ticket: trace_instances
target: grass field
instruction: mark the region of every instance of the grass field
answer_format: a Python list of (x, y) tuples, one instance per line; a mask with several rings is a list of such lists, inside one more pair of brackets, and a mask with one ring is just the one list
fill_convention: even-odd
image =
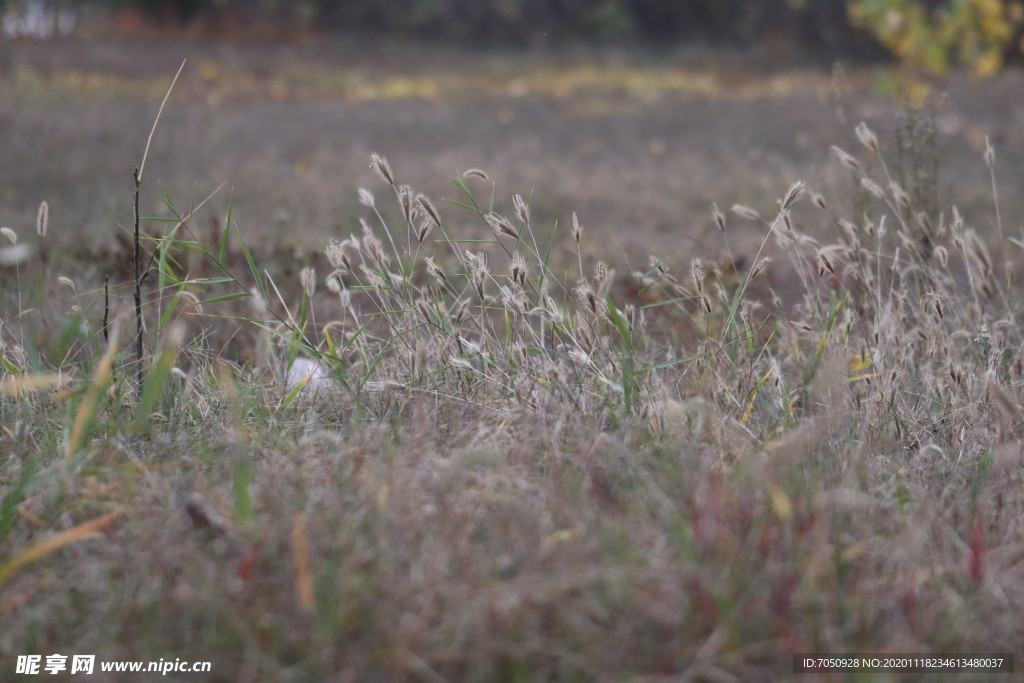
[[(932, 119), (865, 92), (867, 77), (852, 71), (850, 100), (832, 100), (828, 73), (765, 82), (693, 67), (632, 63), (597, 81), (580, 65), (518, 65), (515, 75), (436, 62), (405, 78), (367, 70), (357, 83), (324, 66), (283, 77), (204, 54), (174, 87), (142, 169), (139, 259), (134, 262), (132, 178), (170, 79), (159, 59), (114, 74), (95, 45), (78, 72), (65, 70), (60, 51), (24, 53), (1, 83), (0, 124), (12, 153), (0, 167), (3, 258), (0, 511), (0, 679), (11, 677), (18, 654), (96, 654), (99, 661), (209, 660), (213, 672), (149, 677), (185, 681), (638, 681), (919, 680), (897, 674), (842, 678), (791, 673), (793, 652), (1019, 652), (1024, 638), (1024, 457), (1020, 408), (1024, 354), (1017, 316), (1024, 308), (1015, 268), (1022, 248), (1018, 110), (1006, 90), (1019, 73), (988, 84), (952, 83), (950, 99)], [(144, 330), (138, 347), (135, 290)]]

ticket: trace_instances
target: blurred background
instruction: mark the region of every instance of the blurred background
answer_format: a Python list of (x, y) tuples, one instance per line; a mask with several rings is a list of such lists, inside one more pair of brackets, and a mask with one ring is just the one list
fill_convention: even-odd
[[(439, 199), (459, 199), (449, 177), (469, 168), (482, 168), (496, 185), (495, 205), (508, 208), (514, 192), (533, 197), (535, 224), (565, 226), (575, 210), (592, 236), (590, 256), (622, 261), (617, 269), (645, 265), (648, 253), (717, 259), (759, 243), (764, 227), (731, 215), (725, 235), (716, 229), (708, 206), (744, 203), (766, 214), (793, 180), (806, 179), (830, 201), (828, 214), (808, 214), (805, 230), (827, 239), (839, 216), (856, 217), (859, 190), (829, 150), (832, 144), (861, 153), (852, 129), (864, 120), (878, 132), (901, 183), (936, 212), (956, 204), (986, 232), (991, 212), (991, 185), (982, 156), (987, 135), (997, 148), (1006, 220), (1020, 224), (1024, 170), (1024, 76), (1020, 70), (1024, 0), (108, 0), (0, 0), (0, 222), (30, 239), (40, 201), (50, 202), (50, 240), (97, 269), (119, 258), (117, 241), (131, 221), (132, 168), (139, 163), (157, 108), (183, 58), (188, 60), (152, 143), (143, 190), (143, 215), (167, 216), (164, 192), (183, 208), (224, 187), (196, 216), (213, 233), (232, 193), (236, 218), (260, 251), (305, 254), (320, 250), (328, 238), (359, 230), (359, 186), (392, 200), (368, 166), (371, 150), (389, 158), (400, 180)], [(442, 209), (460, 238), (487, 237), (466, 213), (449, 204)], [(489, 196), (491, 184), (476, 180), (476, 188)]]

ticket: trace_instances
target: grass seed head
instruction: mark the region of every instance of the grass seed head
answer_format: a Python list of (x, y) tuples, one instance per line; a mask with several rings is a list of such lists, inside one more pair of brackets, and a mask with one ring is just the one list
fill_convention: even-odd
[(985, 135), (985, 145), (984, 158), (986, 165), (990, 168), (994, 167), (996, 159), (996, 153), (988, 135)]
[(835, 156), (839, 159), (842, 164), (851, 170), (858, 172), (861, 170), (859, 162), (850, 154), (838, 146), (832, 145), (831, 150)]
[(315, 270), (311, 267), (305, 267), (300, 272), (300, 282), (308, 297), (312, 297), (315, 292), (316, 286), (316, 275)]
[(783, 210), (787, 210), (804, 196), (807, 194), (807, 186), (801, 181), (797, 181), (788, 190), (781, 201), (781, 206)]
[(518, 240), (519, 235), (517, 230), (507, 218), (498, 214), (492, 213), (485, 217), (492, 230), (497, 235), (504, 235)]
[(440, 281), (448, 281), (443, 270), (439, 265), (437, 265), (433, 257), (426, 257), (425, 261), (428, 273)]
[(574, 211), (572, 215), (573, 233), (573, 237), (576, 242), (579, 243), (581, 239), (582, 231), (577, 215)]
[(429, 218), (422, 220), (417, 233), (418, 242), (421, 243), (427, 238), (435, 226), (435, 222)]
[(697, 258), (692, 260), (690, 271), (692, 279), (698, 295), (703, 294), (704, 288), (705, 271), (701, 259)]
[(370, 208), (375, 208), (375, 199), (373, 194), (369, 190), (362, 188), (358, 188), (358, 194), (360, 203)]
[(525, 293), (518, 283), (514, 283), (507, 287), (503, 286), (499, 288), (501, 293), (502, 303), (505, 309), (521, 315), (525, 312), (528, 304)]
[(993, 270), (993, 266), (992, 261), (986, 246), (974, 231), (970, 230), (965, 235), (970, 254), (979, 266), (984, 276), (988, 276)]
[(46, 237), (48, 226), (48, 221), (49, 209), (47, 201), (42, 201), (39, 206), (37, 214), (37, 219), (36, 226), (37, 234), (41, 237)]
[(881, 151), (878, 139), (874, 132), (869, 128), (865, 122), (862, 122), (856, 127), (855, 132), (858, 139), (864, 147), (877, 154)]
[(861, 187), (870, 194), (879, 199), (885, 199), (885, 192), (879, 185), (869, 178), (863, 177), (860, 182)]
[(758, 262), (752, 270), (750, 275), (750, 279), (752, 280), (762, 273), (772, 261), (772, 257), (764, 257)]
[(16, 244), (18, 239), (17, 235), (14, 230), (9, 227), (0, 227), (0, 233), (9, 240), (12, 244)]
[(407, 222), (411, 222), (414, 218), (414, 213), (415, 209), (414, 202), (414, 193), (411, 187), (407, 185), (403, 185), (398, 188), (397, 195), (397, 199), (404, 218)]
[(371, 156), (371, 167), (387, 182), (394, 187), (394, 176), (389, 162), (383, 157), (376, 153), (372, 153)]
[(526, 275), (527, 271), (527, 265), (525, 259), (520, 252), (516, 251), (513, 255), (511, 268), (511, 272), (513, 281), (525, 286)]
[(385, 266), (389, 264), (390, 260), (384, 249), (381, 241), (374, 235), (369, 233), (364, 235), (362, 242), (362, 251), (371, 262)]
[(420, 194), (416, 196), (416, 201), (422, 211), (427, 215), (434, 225), (439, 226), (441, 225), (441, 219), (437, 210), (429, 198), (426, 195)]
[(464, 178), (475, 177), (479, 178), (486, 181), (489, 180), (488, 175), (482, 170), (477, 168), (472, 168), (467, 170), (462, 174)]
[(890, 183), (890, 190), (898, 207), (905, 211), (909, 211), (911, 204), (911, 199), (908, 193), (894, 181)]
[(581, 307), (591, 312), (596, 314), (598, 310), (596, 297), (593, 289), (589, 282), (585, 280), (581, 280), (574, 290)]
[(818, 253), (818, 257), (824, 269), (830, 273), (834, 275), (835, 273), (835, 269), (830, 261), (824, 252), (820, 251)]
[(522, 223), (528, 225), (530, 220), (530, 213), (528, 205), (520, 194), (516, 194), (513, 198), (513, 204), (517, 215)]
[(718, 207), (717, 203), (712, 203), (711, 209), (713, 220), (720, 231), (724, 232), (726, 227), (726, 218), (723, 212)]
[(748, 206), (741, 204), (734, 204), (729, 210), (738, 216), (749, 220), (758, 221), (762, 220), (760, 214), (754, 209)]
[(351, 263), (346, 253), (345, 247), (348, 241), (342, 242), (337, 239), (332, 237), (329, 241), (325, 251), (328, 260), (334, 269), (339, 270), (343, 268), (351, 270)]

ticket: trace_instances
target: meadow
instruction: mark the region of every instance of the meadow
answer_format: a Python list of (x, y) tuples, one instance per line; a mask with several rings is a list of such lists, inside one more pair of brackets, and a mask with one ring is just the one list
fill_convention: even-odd
[[(168, 78), (135, 128), (137, 194), (128, 169), (119, 198), (82, 198), (89, 211), (117, 201), (121, 239), (86, 250), (87, 235), (58, 234), (50, 200), (4, 233), (2, 376), (0, 383), (0, 670), (7, 677), (18, 654), (91, 653), (104, 660), (211, 660), (213, 673), (164, 680), (299, 681), (723, 681), (834, 680), (791, 671), (794, 652), (1014, 652), (1024, 640), (1024, 457), (1020, 408), (1024, 355), (1017, 316), (1024, 308), (1016, 267), (1024, 241), (1017, 195), (1000, 174), (1015, 152), (981, 135), (982, 147), (944, 156), (928, 107), (896, 109), (903, 134), (883, 134), (857, 117), (844, 122), (843, 137), (815, 147), (822, 166), (803, 179), (761, 171), (745, 188), (685, 175), (726, 195), (681, 215), (702, 229), (690, 243), (601, 214), (601, 204), (561, 211), (579, 180), (552, 184), (559, 200), (545, 205), (545, 183), (506, 186), (495, 169), (467, 167), (448, 174), (400, 162), (386, 150), (361, 150), (359, 185), (315, 189), (341, 206), (343, 230), (303, 231), (303, 220), (326, 222), (311, 196), (272, 229), (283, 247), (246, 227), (246, 189), (166, 187), (153, 178), (162, 151), (178, 144)], [(25, 68), (6, 84), (39, 107), (89, 84), (64, 82), (59, 93), (36, 88), (37, 72)], [(653, 202), (636, 222), (674, 213), (667, 190), (640, 195), (626, 178), (621, 194)], [(207, 97), (186, 70), (175, 88)], [(166, 92), (170, 122), (153, 120)], [(711, 87), (667, 79), (660, 88)], [(630, 176), (628, 163), (601, 181)]]

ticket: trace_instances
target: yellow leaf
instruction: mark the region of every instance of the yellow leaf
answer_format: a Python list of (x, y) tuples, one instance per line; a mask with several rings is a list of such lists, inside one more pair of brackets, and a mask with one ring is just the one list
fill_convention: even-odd
[(854, 355), (850, 360), (848, 364), (848, 368), (851, 373), (858, 373), (871, 367), (873, 362), (872, 356), (870, 352), (866, 352), (862, 354)]
[(769, 485), (768, 491), (772, 501), (773, 508), (778, 517), (784, 522), (788, 522), (792, 520), (793, 515), (792, 504), (790, 498), (781, 487), (773, 483)]
[(544, 540), (543, 545), (545, 548), (549, 548), (572, 541), (575, 537), (576, 534), (574, 529), (565, 529), (554, 532)]

